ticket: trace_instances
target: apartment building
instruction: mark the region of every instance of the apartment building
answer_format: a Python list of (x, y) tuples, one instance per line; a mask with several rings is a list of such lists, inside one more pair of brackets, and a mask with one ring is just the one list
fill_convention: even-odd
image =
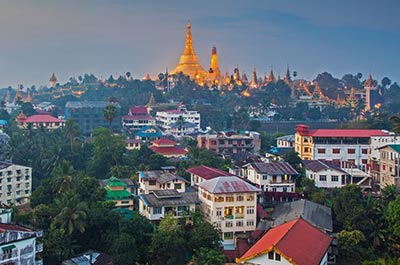
[(392, 144), (379, 148), (380, 154), (380, 183), (381, 189), (388, 185), (396, 185), (397, 188), (400, 188), (400, 144)]
[(32, 185), (32, 168), (14, 164), (8, 162), (0, 161), (0, 202), (6, 205), (18, 205), (23, 204), (28, 202), (31, 195)]

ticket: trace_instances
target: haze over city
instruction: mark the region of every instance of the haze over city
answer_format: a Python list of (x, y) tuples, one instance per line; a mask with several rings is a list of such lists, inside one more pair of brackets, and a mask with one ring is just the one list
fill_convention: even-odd
[(334, 1), (330, 2), (308, 1), (297, 2), (289, 1), (187, 1), (154, 1), (150, 3), (133, 1), (55, 1), (40, 0), (36, 1), (1, 1), (0, 6), (0, 32), (2, 39), (0, 46), (0, 87), (15, 86), (19, 84), (40, 86), (46, 84), (54, 71), (62, 84), (70, 77), (92, 72), (96, 77), (107, 77), (111, 74), (130, 71), (134, 78), (142, 78), (147, 72), (152, 76), (175, 66), (184, 47), (187, 20), (191, 20), (194, 47), (202, 65), (208, 68), (212, 46), (217, 46), (222, 73), (227, 69), (231, 72), (237, 66), (248, 75), (255, 67), (260, 74), (267, 73), (272, 67), (275, 73), (283, 75), (287, 64), (298, 73), (298, 78), (312, 79), (325, 70), (340, 78), (346, 73), (371, 73), (379, 80), (386, 75), (394, 81), (399, 80), (400, 72), (397, 63), (400, 59), (398, 48), (400, 44), (400, 20), (396, 14), (400, 4), (396, 1)]

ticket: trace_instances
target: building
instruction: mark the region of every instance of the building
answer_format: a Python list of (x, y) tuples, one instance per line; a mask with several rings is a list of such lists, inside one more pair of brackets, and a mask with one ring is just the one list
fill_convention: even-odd
[(139, 181), (139, 189), (138, 194), (148, 194), (152, 191), (159, 190), (176, 190), (179, 192), (186, 192), (186, 185), (188, 181), (181, 177), (174, 174), (170, 172), (159, 170), (154, 170), (152, 171), (138, 171)]
[(252, 131), (241, 134), (230, 132), (220, 132), (216, 134), (206, 134), (197, 136), (197, 147), (213, 151), (219, 154), (230, 155), (237, 153), (245, 152), (258, 153), (261, 147), (261, 141), (260, 134)]
[(128, 115), (122, 116), (122, 127), (127, 130), (129, 130), (136, 131), (148, 126), (155, 126), (156, 122), (155, 118), (154, 118), (149, 115), (146, 107), (137, 106), (133, 106), (129, 108), (129, 110)]
[(300, 175), (289, 163), (285, 162), (274, 162), (270, 163), (258, 162), (253, 162), (243, 166), (244, 172), (244, 177), (253, 183), (263, 191), (270, 192), (295, 192), (295, 179)]
[(294, 142), (295, 142), (293, 133), (292, 135), (287, 135), (279, 137), (276, 139), (277, 143), (277, 147), (279, 148), (284, 147), (294, 147)]
[(139, 194), (139, 212), (148, 219), (152, 221), (158, 221), (163, 218), (170, 213), (175, 217), (184, 217), (188, 215), (188, 213), (196, 211), (196, 206), (200, 204), (200, 201), (196, 192), (179, 192), (176, 190), (172, 189), (170, 190), (154, 190), (147, 194)]
[(194, 123), (188, 122), (176, 122), (170, 125), (170, 129), (165, 132), (167, 134), (172, 136), (177, 139), (181, 138), (181, 137), (193, 134), (196, 134), (198, 131), (198, 125)]
[(130, 210), (134, 210), (134, 199), (133, 194), (129, 191), (127, 189), (127, 184), (119, 179), (112, 176), (112, 177), (101, 182), (101, 183), (106, 191), (106, 200), (110, 200), (115, 202), (115, 206), (119, 208), (126, 208)]
[(234, 248), (236, 235), (254, 231), (256, 226), (257, 193), (261, 190), (238, 177), (216, 177), (203, 182), (199, 184), (198, 194), (201, 201), (201, 210), (206, 220), (222, 231), (222, 236), (223, 244), (225, 249), (230, 249)]
[(111, 103), (104, 101), (68, 101), (65, 106), (65, 119), (69, 119), (76, 122), (80, 128), (81, 132), (85, 135), (90, 135), (93, 129), (100, 127), (110, 128), (109, 122), (105, 119), (104, 114), (104, 110), (107, 105), (113, 104), (116, 106), (118, 115), (114, 119), (111, 124), (111, 129), (114, 131), (120, 131), (121, 127), (120, 105), (117, 103)]
[(62, 265), (113, 265), (112, 256), (109, 255), (104, 253), (98, 252), (93, 250), (89, 250), (82, 254), (73, 258), (66, 260), (62, 262)]
[(1, 203), (8, 205), (18, 205), (28, 203), (31, 195), (32, 185), (32, 168), (14, 164), (8, 162), (0, 161), (0, 199)]
[(43, 252), (43, 243), (39, 242), (38, 238), (40, 238), (44, 235), (42, 231), (34, 231), (30, 229), (20, 226), (7, 223), (0, 223), (0, 264), (43, 264), (42, 260), (36, 254)]
[(185, 171), (191, 174), (191, 186), (197, 186), (201, 183), (207, 180), (218, 177), (227, 176), (236, 176), (225, 171), (218, 169), (202, 165), (201, 165), (190, 168)]
[(332, 241), (332, 238), (309, 223), (301, 218), (299, 218), (280, 225), (271, 229), (265, 234), (236, 261), (238, 264), (250, 264), (265, 265), (280, 264), (289, 265), (293, 264), (300, 265), (324, 265), (328, 263), (328, 251)]
[(135, 139), (137, 139), (141, 141), (150, 141), (157, 140), (161, 139), (162, 135), (162, 133), (155, 127), (157, 126), (146, 126), (142, 128), (137, 132), (135, 132)]
[(321, 129), (309, 130), (309, 127), (305, 125), (299, 125), (296, 127), (295, 140), (295, 150), (303, 160), (327, 160), (337, 162), (339, 163), (344, 162), (350, 163), (363, 170), (367, 170), (370, 148), (371, 136), (386, 136), (390, 134), (385, 131), (373, 129)]
[(138, 150), (142, 147), (141, 146), (142, 141), (138, 139), (129, 139), (125, 140), (126, 145), (126, 149), (129, 150)]
[(178, 147), (176, 142), (168, 139), (166, 138), (161, 138), (161, 139), (153, 141), (151, 146), (149, 148), (154, 152), (168, 158), (181, 158), (185, 157), (188, 152), (188, 151), (182, 148)]
[(398, 188), (400, 188), (400, 144), (392, 144), (387, 146), (379, 148), (380, 154), (380, 186), (383, 188), (388, 185), (394, 185)]
[(54, 117), (48, 114), (38, 114), (32, 115), (28, 117), (26, 116), (22, 113), (21, 113), (17, 116), (16, 121), (17, 123), (20, 128), (27, 128), (28, 126), (32, 126), (32, 128), (36, 129), (42, 127), (49, 130), (53, 129), (57, 129), (63, 127), (65, 123), (65, 121)]
[(306, 171), (306, 177), (314, 181), (316, 187), (321, 188), (340, 188), (348, 184), (352, 183), (351, 179), (351, 175), (350, 175), (340, 167), (340, 163), (335, 163), (331, 161), (313, 160), (303, 160), (304, 167)]
[(159, 127), (166, 131), (171, 130), (173, 124), (179, 123), (183, 124), (186, 122), (190, 123), (195, 125), (196, 126), (192, 129), (198, 131), (200, 128), (200, 113), (196, 111), (188, 111), (186, 107), (183, 103), (179, 103), (176, 110), (170, 110), (160, 111), (156, 112), (156, 122)]

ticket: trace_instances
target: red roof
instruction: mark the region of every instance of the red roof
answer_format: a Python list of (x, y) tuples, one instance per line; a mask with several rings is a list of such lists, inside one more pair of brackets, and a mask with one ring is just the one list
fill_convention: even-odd
[(152, 144), (153, 146), (160, 147), (171, 147), (176, 146), (176, 142), (172, 140), (165, 138), (161, 138), (161, 139), (153, 141)]
[(129, 113), (132, 115), (148, 115), (147, 109), (146, 107), (136, 106), (132, 106), (131, 108), (130, 106)]
[(310, 130), (310, 135), (314, 137), (357, 137), (368, 138), (372, 136), (385, 136), (390, 135), (386, 132), (384, 132), (380, 130), (374, 129), (319, 129), (315, 130)]
[(319, 265), (326, 252), (331, 244), (332, 238), (313, 226), (303, 219), (299, 218), (276, 227), (272, 228), (237, 260), (237, 262), (242, 262), (266, 254), (271, 251), (275, 251), (285, 258), (292, 260), (293, 264), (304, 265)]
[(174, 146), (176, 147), (164, 147), (150, 146), (149, 148), (156, 153), (163, 155), (184, 155), (188, 152), (187, 151), (181, 148)]
[(64, 122), (63, 120), (56, 118), (48, 114), (37, 114), (28, 117), (24, 120), (21, 122), (28, 123), (43, 123), (60, 122), (58, 123)]
[(0, 233), (2, 233), (9, 230), (20, 231), (27, 232), (31, 232), (33, 231), (27, 228), (16, 225), (5, 223), (0, 223)]
[(234, 175), (222, 170), (206, 166), (202, 165), (200, 165), (188, 169), (186, 170), (187, 172), (198, 176), (206, 180), (214, 178), (221, 176), (234, 176)]

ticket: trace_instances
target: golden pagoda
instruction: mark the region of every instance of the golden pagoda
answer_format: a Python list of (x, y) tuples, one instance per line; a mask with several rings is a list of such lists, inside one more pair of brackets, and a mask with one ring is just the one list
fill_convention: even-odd
[(53, 73), (49, 80), (50, 87), (54, 87), (52, 88), (56, 87), (58, 81), (55, 75), (55, 73)]
[(203, 68), (198, 61), (198, 58), (194, 50), (193, 46), (190, 20), (187, 25), (187, 30), (185, 46), (184, 50), (181, 56), (178, 65), (170, 73), (171, 75), (176, 74), (182, 73), (199, 82), (203, 82), (206, 78), (208, 74)]
[(222, 75), (220, 69), (219, 70), (217, 51), (215, 45), (214, 47), (213, 45), (212, 50), (211, 61), (210, 66), (209, 73), (210, 79), (214, 82), (215, 80), (219, 80), (218, 81), (222, 79)]
[(24, 102), (31, 102), (32, 99), (30, 94), (30, 90), (28, 87), (27, 92), (27, 94), (24, 100)]

